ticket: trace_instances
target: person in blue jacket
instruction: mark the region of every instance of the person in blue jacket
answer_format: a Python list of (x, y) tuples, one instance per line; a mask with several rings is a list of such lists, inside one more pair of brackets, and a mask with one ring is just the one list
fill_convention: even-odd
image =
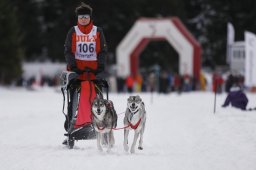
[(246, 110), (247, 105), (248, 103), (248, 99), (244, 92), (242, 90), (239, 85), (234, 85), (234, 86), (230, 88), (230, 92), (229, 92), (223, 105), (221, 106), (224, 107), (225, 107), (229, 105), (230, 103), (231, 105), (232, 106), (236, 108), (238, 108), (242, 110)]

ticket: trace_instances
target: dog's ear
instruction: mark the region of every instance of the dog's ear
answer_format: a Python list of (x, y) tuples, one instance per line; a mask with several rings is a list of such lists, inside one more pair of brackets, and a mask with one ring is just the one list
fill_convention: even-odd
[(135, 96), (140, 100), (142, 100), (140, 96), (139, 95)]
[(129, 102), (133, 101), (133, 98), (136, 96), (128, 96), (130, 97), (126, 100)]
[(107, 101), (109, 100), (103, 99), (105, 105), (107, 106), (109, 102)]
[(111, 109), (112, 107), (113, 109), (113, 102), (110, 100), (108, 100), (104, 99), (104, 103), (106, 107)]
[(142, 100), (138, 94), (135, 98), (135, 102), (138, 103), (142, 101)]

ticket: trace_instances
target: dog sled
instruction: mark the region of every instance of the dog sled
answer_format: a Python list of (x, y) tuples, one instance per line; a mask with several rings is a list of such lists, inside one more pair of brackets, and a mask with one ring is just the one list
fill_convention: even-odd
[(96, 139), (96, 135), (95, 130), (92, 125), (92, 119), (91, 106), (92, 102), (96, 96), (103, 98), (103, 90), (106, 91), (106, 97), (108, 100), (108, 82), (103, 79), (99, 79), (82, 81), (77, 79), (79, 75), (74, 72), (67, 71), (63, 71), (61, 75), (61, 89), (63, 96), (63, 106), (62, 111), (65, 117), (64, 129), (68, 132), (64, 134), (67, 138), (63, 143), (63, 144), (68, 146), (68, 148), (72, 149), (74, 145), (76, 140), (85, 140)]

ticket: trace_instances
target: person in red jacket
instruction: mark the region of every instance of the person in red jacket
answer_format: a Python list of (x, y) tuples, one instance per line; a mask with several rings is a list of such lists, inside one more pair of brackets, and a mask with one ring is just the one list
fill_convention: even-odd
[[(65, 120), (64, 127), (67, 132), (71, 132), (75, 128), (87, 125), (91, 120), (91, 103), (93, 99), (96, 95), (93, 80), (95, 80), (97, 75), (98, 74), (104, 71), (105, 65), (105, 60), (107, 53), (107, 47), (105, 38), (103, 32), (102, 28), (98, 27), (93, 24), (92, 15), (93, 9), (88, 5), (82, 2), (75, 10), (77, 18), (77, 25), (71, 27), (67, 34), (64, 47), (64, 53), (67, 64), (67, 70), (75, 72), (80, 76), (74, 81), (72, 81), (68, 87), (68, 91), (70, 98), (68, 106), (68, 119)], [(64, 146), (68, 144), (67, 139), (63, 141)], [(77, 108), (78, 113), (76, 114), (74, 108)], [(73, 139), (72, 141), (68, 141), (74, 143)], [(79, 100), (76, 99), (80, 96)]]
[(127, 88), (127, 91), (130, 93), (134, 92), (133, 91), (134, 81), (134, 77), (133, 79), (132, 75), (129, 75), (126, 79), (125, 83)]
[(107, 54), (107, 47), (105, 38), (103, 32), (102, 28), (98, 27), (93, 24), (92, 15), (92, 8), (88, 5), (82, 2), (80, 6), (77, 7), (75, 11), (77, 18), (77, 25), (70, 28), (67, 35), (64, 47), (64, 53), (67, 63), (68, 70), (76, 72), (79, 76), (79, 80), (94, 80), (97, 74), (104, 71), (105, 63), (105, 58)]

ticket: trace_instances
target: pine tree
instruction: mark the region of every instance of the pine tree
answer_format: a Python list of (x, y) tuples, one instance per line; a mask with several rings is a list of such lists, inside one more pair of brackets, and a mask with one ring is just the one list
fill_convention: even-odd
[(26, 56), (25, 60), (27, 61), (38, 60), (38, 57), (41, 56), (42, 50), (42, 38), (43, 40), (42, 31), (41, 31), (44, 27), (44, 25), (42, 25), (42, 17), (40, 16), (40, 12), (39, 7), (40, 1), (34, 0), (28, 0), (24, 1), (16, 0), (9, 1), (9, 3), (11, 3), (15, 5), (16, 19), (19, 25), (19, 31), (20, 35), (22, 38), (20, 43), (21, 43), (23, 47), (24, 55)]
[(7, 0), (1, 0), (0, 3), (0, 22), (1, 28), (0, 35), (1, 39), (0, 44), (0, 84), (9, 84), (13, 82), (13, 80), (14, 80), (20, 77), (22, 71), (21, 66), (21, 60), (22, 52), (20, 47), (19, 44), (20, 39), (19, 34), (19, 29), (16, 18), (15, 10), (15, 6)]

